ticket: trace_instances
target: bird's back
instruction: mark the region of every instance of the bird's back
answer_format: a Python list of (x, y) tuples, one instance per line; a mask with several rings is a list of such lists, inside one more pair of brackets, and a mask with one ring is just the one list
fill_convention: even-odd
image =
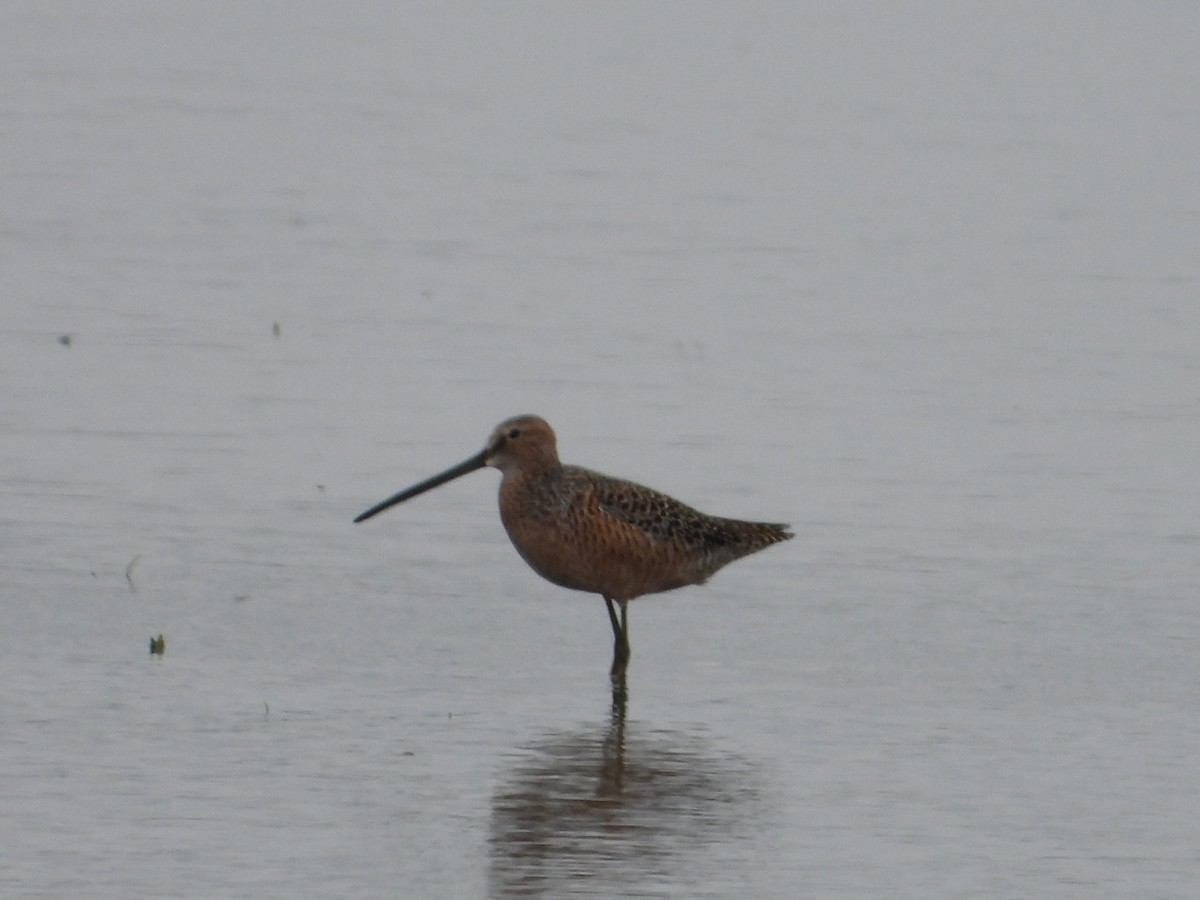
[(728, 563), (791, 537), (785, 525), (744, 521), (706, 515), (654, 489), (575, 466), (561, 466), (532, 473), (507, 472), (500, 490), (501, 517), (516, 549), (537, 572), (556, 584), (623, 600), (702, 582)]

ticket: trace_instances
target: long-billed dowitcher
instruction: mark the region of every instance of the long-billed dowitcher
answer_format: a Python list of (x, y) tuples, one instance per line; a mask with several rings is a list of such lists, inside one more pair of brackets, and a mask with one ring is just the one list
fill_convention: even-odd
[(487, 465), (500, 470), (499, 507), (502, 522), (518, 554), (541, 576), (562, 587), (600, 594), (604, 598), (614, 634), (613, 679), (623, 678), (629, 655), (627, 605), (633, 598), (704, 582), (726, 564), (793, 536), (785, 525), (744, 521), (707, 515), (651, 488), (559, 462), (555, 434), (547, 422), (531, 414), (507, 419), (496, 427), (482, 450), (452, 468), (401, 491), (360, 514), (354, 521), (363, 522), (388, 508)]

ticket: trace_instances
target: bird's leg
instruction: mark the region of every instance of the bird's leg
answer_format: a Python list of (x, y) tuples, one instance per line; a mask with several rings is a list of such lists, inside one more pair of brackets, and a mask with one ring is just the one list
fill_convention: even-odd
[(604, 595), (606, 606), (615, 637), (619, 640), (621, 628), (613, 603), (613, 600)]
[(630, 656), (630, 650), (628, 636), (627, 613), (628, 604), (627, 601), (620, 601), (620, 614), (621, 650), (620, 654), (623, 664), (627, 663)]
[(627, 601), (616, 601), (621, 607), (619, 620), (614, 605), (614, 601), (608, 597), (604, 597), (614, 634), (614, 655), (611, 673), (615, 676), (619, 674), (624, 675), (630, 655), (627, 625)]
[(629, 657), (629, 648), (627, 630), (627, 603), (621, 602), (621, 611), (619, 619), (614, 606), (614, 601), (606, 595), (605, 600), (614, 635), (614, 657), (610, 675), (612, 690), (614, 716), (618, 716), (623, 722), (628, 695), (626, 677), (626, 669)]

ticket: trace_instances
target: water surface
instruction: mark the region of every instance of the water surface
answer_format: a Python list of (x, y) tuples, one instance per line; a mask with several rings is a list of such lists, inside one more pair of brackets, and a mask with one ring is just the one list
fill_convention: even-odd
[[(1200, 239), (1194, 8), (1176, 3), (969, 6), (811, 3), (520, 5), (183, 5), (10, 4), (0, 15), (0, 496), (0, 836), (0, 892), (10, 897), (669, 897), (1194, 896), (1200, 872), (1197, 624), (1200, 392), (1196, 252)], [(475, 451), (498, 420), (528, 410), (553, 422), (564, 459), (651, 484), (712, 513), (793, 523), (798, 539), (730, 567), (708, 585), (634, 603), (629, 712), (612, 719), (606, 673), (611, 636), (601, 601), (541, 582), (509, 548), (494, 511), (495, 472), (477, 473), (359, 527), (349, 520), (376, 500)], [(162, 632), (167, 653), (151, 658), (147, 638)]]

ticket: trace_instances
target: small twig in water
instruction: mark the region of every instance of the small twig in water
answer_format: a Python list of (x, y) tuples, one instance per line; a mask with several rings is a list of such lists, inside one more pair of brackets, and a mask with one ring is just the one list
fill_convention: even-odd
[(137, 555), (130, 561), (125, 570), (125, 576), (129, 584), (131, 590), (136, 592), (137, 589), (133, 579), (133, 571), (135, 567), (140, 560), (141, 556)]

